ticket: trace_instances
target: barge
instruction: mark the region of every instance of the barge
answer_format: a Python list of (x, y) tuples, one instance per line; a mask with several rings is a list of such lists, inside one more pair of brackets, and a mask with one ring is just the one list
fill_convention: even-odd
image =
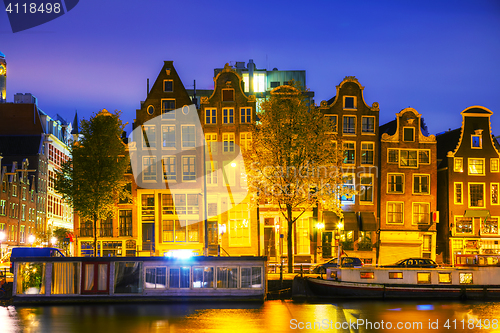
[(147, 257), (56, 257), (47, 258), (35, 257), (16, 258), (12, 261), (14, 270), (13, 303), (97, 302), (176, 301), (264, 301), (267, 293), (266, 281), (267, 257), (200, 257), (187, 258)]

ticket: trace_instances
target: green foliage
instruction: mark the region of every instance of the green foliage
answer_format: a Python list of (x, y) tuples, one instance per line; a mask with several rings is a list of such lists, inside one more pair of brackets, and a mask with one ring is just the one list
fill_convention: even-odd
[(27, 263), (23, 267), (23, 271), (22, 279), (23, 292), (30, 288), (42, 288), (43, 267), (43, 263)]
[(60, 170), (56, 172), (55, 189), (74, 209), (78, 214), (81, 220), (94, 220), (94, 247), (97, 242), (97, 220), (112, 217), (115, 211), (115, 204), (120, 198), (124, 198), (129, 194), (124, 190), (126, 182), (124, 175), (129, 165), (129, 160), (125, 145), (121, 139), (124, 126), (119, 117), (121, 112), (109, 113), (106, 109), (97, 114), (93, 114), (89, 120), (82, 120), (80, 126), (81, 138), (73, 144), (70, 150), (72, 158), (63, 164)]

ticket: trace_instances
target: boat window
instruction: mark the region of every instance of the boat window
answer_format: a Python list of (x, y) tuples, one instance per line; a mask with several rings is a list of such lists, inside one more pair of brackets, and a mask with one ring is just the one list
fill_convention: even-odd
[(460, 280), (460, 284), (472, 284), (473, 282), (473, 273), (461, 273), (459, 274)]
[(165, 267), (147, 267), (145, 270), (145, 288), (148, 289), (165, 289), (167, 286), (167, 279), (166, 272), (167, 268)]
[(74, 262), (63, 262), (59, 263), (55, 262), (57, 263), (53, 263), (52, 278), (52, 283), (51, 294), (77, 294), (78, 287), (79, 267), (78, 263)]
[(261, 267), (242, 267), (241, 270), (241, 288), (262, 288), (262, 271)]
[(451, 283), (451, 273), (438, 273), (439, 284), (440, 283)]
[(363, 279), (374, 279), (374, 272), (360, 272), (360, 278)]
[(169, 287), (172, 288), (189, 288), (190, 286), (190, 267), (183, 267), (179, 268), (170, 268), (169, 275)]
[(429, 272), (421, 272), (417, 273), (417, 283), (420, 284), (430, 284), (431, 282), (431, 277)]
[(403, 272), (389, 272), (389, 279), (403, 279)]
[(238, 269), (236, 268), (222, 267), (217, 267), (217, 288), (238, 288)]
[(18, 263), (17, 286), (17, 294), (45, 294), (45, 263), (26, 262), (28, 263)]
[[(115, 262), (115, 293), (142, 293), (142, 289), (143, 285), (142, 280), (143, 275), (142, 262)], [(98, 267), (99, 271), (98, 290), (105, 290), (107, 281), (107, 264), (99, 264)]]
[(214, 268), (212, 267), (194, 267), (193, 270), (193, 288), (213, 288), (214, 286)]
[(330, 274), (330, 278), (334, 280), (337, 280), (337, 271), (331, 271)]

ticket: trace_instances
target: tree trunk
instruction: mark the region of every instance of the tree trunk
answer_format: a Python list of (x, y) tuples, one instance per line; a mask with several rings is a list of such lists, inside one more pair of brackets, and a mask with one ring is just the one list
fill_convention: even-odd
[(97, 245), (97, 214), (94, 213), (93, 219), (94, 225), (93, 224), (94, 234), (94, 257), (95, 257), (99, 256), (97, 254), (98, 250)]
[(294, 264), (293, 243), (293, 224), (292, 209), (291, 205), (288, 204), (286, 205), (287, 213), (288, 233), (287, 238), (287, 243), (288, 265), (288, 272), (290, 273), (294, 273)]

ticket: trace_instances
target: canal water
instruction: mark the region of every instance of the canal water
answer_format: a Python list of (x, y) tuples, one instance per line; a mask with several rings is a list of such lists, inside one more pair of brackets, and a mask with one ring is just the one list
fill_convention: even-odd
[(0, 306), (0, 333), (60, 332), (111, 333), (183, 332), (245, 333), (301, 332), (500, 332), (500, 302), (415, 302), (374, 301), (329, 303), (300, 303), (279, 300), (260, 303), (225, 303), (129, 304), (95, 305), (19, 306)]

